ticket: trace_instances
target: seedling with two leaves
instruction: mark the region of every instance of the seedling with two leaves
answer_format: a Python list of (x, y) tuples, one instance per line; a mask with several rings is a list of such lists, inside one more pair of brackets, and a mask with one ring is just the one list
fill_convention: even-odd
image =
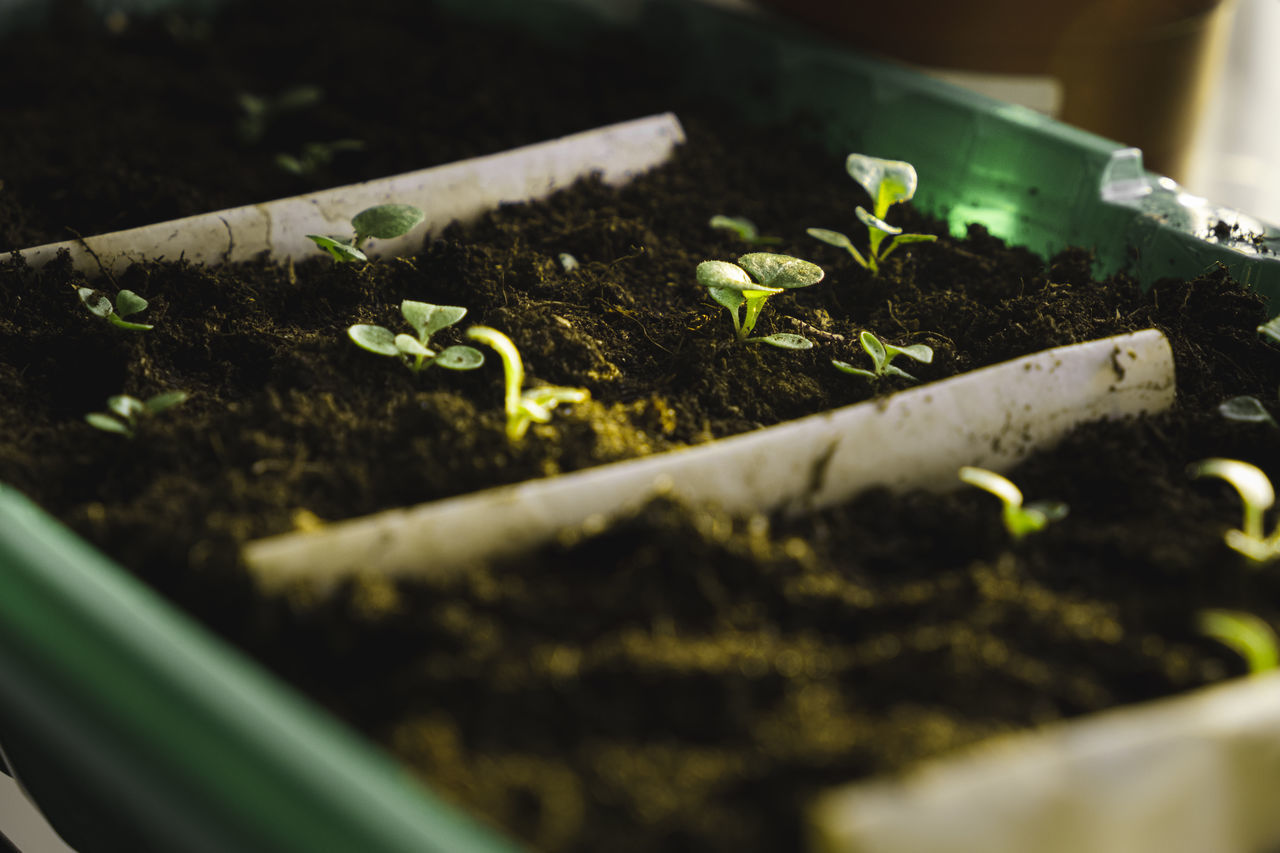
[(390, 239), (406, 234), (425, 219), (425, 214), (420, 208), (405, 204), (382, 204), (358, 212), (351, 221), (355, 234), (350, 240), (308, 233), (307, 238), (326, 251), (338, 262), (368, 261), (367, 255), (361, 249), (367, 238)]
[(119, 328), (128, 330), (141, 331), (154, 329), (154, 325), (127, 321), (122, 318), (139, 313), (148, 307), (148, 301), (130, 290), (124, 289), (117, 294), (114, 306), (108, 296), (101, 291), (86, 287), (77, 287), (77, 293), (81, 301), (92, 314), (108, 321)]
[(370, 324), (355, 324), (348, 328), (348, 335), (355, 344), (365, 350), (379, 355), (400, 358), (415, 373), (433, 365), (455, 370), (470, 370), (480, 367), (484, 361), (483, 353), (470, 346), (456, 345), (437, 352), (429, 348), (430, 339), (435, 333), (460, 321), (467, 314), (464, 307), (436, 305), (404, 299), (401, 304), (401, 314), (418, 335), (396, 334), (384, 327)]
[(779, 348), (800, 350), (812, 348), (813, 343), (803, 336), (787, 333), (780, 333), (759, 337), (750, 337), (760, 313), (769, 297), (787, 290), (813, 285), (822, 280), (825, 271), (813, 263), (789, 256), (770, 253), (751, 253), (740, 257), (737, 264), (721, 261), (704, 261), (698, 265), (696, 272), (698, 283), (707, 288), (711, 298), (729, 310), (738, 341), (746, 343), (765, 343)]
[(887, 376), (899, 377), (918, 382), (917, 378), (891, 363), (899, 355), (905, 356), (921, 363), (928, 364), (932, 362), (933, 352), (932, 347), (922, 344), (900, 347), (883, 342), (869, 331), (865, 330), (859, 334), (859, 343), (872, 360), (873, 370), (858, 368), (846, 362), (833, 359), (832, 364), (838, 369), (846, 373), (865, 377), (875, 382)]
[(959, 478), (964, 482), (988, 492), (1000, 499), (1003, 509), (1003, 524), (1010, 535), (1016, 542), (1028, 534), (1041, 531), (1051, 522), (1063, 519), (1070, 509), (1066, 503), (1055, 501), (1039, 501), (1024, 505), (1022, 492), (1014, 483), (996, 472), (974, 466), (964, 466), (959, 471)]
[(1209, 458), (1189, 466), (1188, 473), (1194, 478), (1209, 476), (1221, 478), (1235, 488), (1243, 503), (1243, 521), (1240, 529), (1231, 529), (1225, 532), (1224, 541), (1231, 548), (1255, 563), (1262, 564), (1280, 557), (1280, 523), (1269, 536), (1264, 530), (1264, 516), (1275, 500), (1274, 490), (1268, 476), (1255, 466), (1239, 460), (1220, 458)]
[(188, 393), (179, 390), (161, 393), (143, 400), (127, 395), (115, 395), (108, 398), (106, 405), (108, 412), (94, 412), (85, 415), (85, 420), (91, 425), (100, 430), (123, 435), (132, 438), (140, 420), (164, 411), (182, 403), (188, 399)]
[[(875, 275), (886, 257), (898, 247), (909, 243), (930, 242), (937, 239), (935, 235), (904, 233), (901, 228), (889, 224), (885, 219), (892, 205), (909, 201), (915, 194), (918, 178), (915, 168), (905, 161), (887, 160), (853, 152), (846, 159), (846, 169), (850, 176), (865, 189), (873, 201), (873, 213), (860, 206), (855, 207), (855, 215), (868, 230), (869, 238), (867, 254), (863, 256), (844, 233), (821, 228), (808, 228), (807, 233), (814, 238), (848, 251), (857, 263)], [(886, 245), (885, 240), (889, 237), (894, 238)]]
[(505, 395), (504, 404), (507, 417), (506, 432), (509, 441), (516, 442), (524, 436), (531, 423), (548, 423), (551, 417), (551, 410), (561, 403), (579, 403), (590, 399), (587, 389), (545, 385), (523, 390), (524, 374), (523, 361), (515, 345), (507, 335), (491, 327), (476, 326), (468, 329), (467, 336), (492, 348), (499, 354), (504, 366)]

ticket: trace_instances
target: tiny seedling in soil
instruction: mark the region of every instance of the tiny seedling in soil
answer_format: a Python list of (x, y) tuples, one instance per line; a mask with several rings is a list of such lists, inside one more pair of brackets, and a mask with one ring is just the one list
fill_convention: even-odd
[(1276, 634), (1264, 620), (1250, 613), (1218, 609), (1209, 609), (1197, 613), (1197, 625), (1200, 632), (1230, 647), (1244, 658), (1251, 674), (1257, 674), (1275, 670), (1280, 664), (1280, 654)]
[(565, 272), (570, 272), (579, 267), (579, 262), (574, 255), (566, 252), (558, 255), (559, 262)]
[(756, 225), (749, 219), (718, 214), (711, 217), (709, 221), (709, 227), (731, 231), (743, 242), (749, 245), (775, 245), (782, 242), (781, 237), (760, 235)]
[(124, 289), (117, 294), (114, 306), (108, 296), (103, 292), (86, 287), (77, 287), (77, 293), (81, 301), (92, 314), (107, 320), (117, 327), (128, 330), (144, 331), (154, 329), (153, 325), (127, 321), (122, 318), (141, 312), (148, 307), (148, 301), (130, 290)]
[(925, 364), (931, 363), (933, 355), (932, 347), (922, 344), (900, 347), (883, 342), (869, 331), (863, 330), (859, 336), (860, 345), (873, 361), (873, 370), (858, 368), (846, 362), (833, 359), (832, 364), (843, 372), (868, 378), (873, 381), (877, 381), (886, 376), (900, 377), (915, 382), (917, 378), (891, 363), (897, 356), (902, 355)]
[(552, 409), (560, 403), (579, 403), (590, 399), (590, 394), (586, 389), (547, 385), (523, 390), (524, 372), (522, 359), (515, 345), (508, 336), (498, 330), (484, 326), (476, 326), (468, 329), (467, 336), (492, 348), (499, 354), (504, 365), (506, 426), (508, 440), (514, 442), (522, 438), (532, 422), (549, 423)]
[(425, 214), (420, 208), (405, 204), (385, 204), (368, 208), (356, 214), (351, 220), (355, 233), (350, 241), (311, 233), (306, 236), (331, 255), (338, 262), (368, 261), (361, 247), (367, 238), (389, 239), (404, 235), (424, 220)]
[(430, 339), (435, 333), (460, 321), (466, 314), (466, 308), (454, 306), (443, 306), (409, 300), (401, 302), (401, 314), (418, 335), (396, 334), (382, 326), (367, 324), (355, 324), (348, 328), (348, 335), (358, 347), (379, 355), (400, 358), (415, 373), (433, 365), (455, 370), (470, 370), (480, 367), (484, 361), (483, 353), (470, 346), (456, 345), (437, 352), (429, 348)]
[(106, 405), (108, 412), (94, 412), (85, 415), (85, 420), (91, 425), (100, 430), (132, 437), (140, 419), (153, 415), (185, 402), (189, 395), (184, 391), (171, 391), (158, 394), (143, 400), (127, 395), (117, 395), (109, 397)]
[(1280, 316), (1277, 316), (1266, 323), (1257, 327), (1257, 331), (1274, 341), (1280, 344)]
[[(846, 170), (867, 192), (873, 201), (874, 212), (869, 212), (861, 206), (855, 207), (855, 215), (869, 231), (868, 253), (865, 257), (856, 249), (848, 236), (840, 232), (819, 228), (808, 228), (807, 233), (814, 238), (848, 251), (857, 263), (875, 274), (886, 257), (900, 245), (937, 240), (935, 235), (903, 233), (902, 229), (887, 223), (885, 218), (891, 205), (908, 201), (914, 196), (918, 181), (916, 169), (906, 161), (886, 160), (852, 152), (846, 160)], [(885, 237), (894, 238), (884, 246)]]
[(1228, 530), (1223, 536), (1226, 544), (1252, 561), (1261, 564), (1280, 557), (1280, 524), (1268, 537), (1264, 531), (1264, 515), (1274, 502), (1274, 490), (1268, 477), (1259, 468), (1243, 461), (1220, 458), (1210, 458), (1190, 465), (1187, 472), (1194, 478), (1209, 476), (1221, 478), (1234, 487), (1240, 496), (1243, 504), (1243, 520), (1241, 528)]
[(246, 92), (241, 93), (236, 97), (242, 113), (237, 122), (237, 132), (242, 142), (253, 145), (262, 139), (270, 121), (284, 113), (299, 111), (320, 103), (324, 97), (324, 91), (317, 86), (303, 85), (284, 90), (275, 96), (262, 96)]
[(1067, 503), (1053, 501), (1039, 501), (1023, 506), (1023, 496), (1021, 490), (1009, 480), (998, 473), (978, 467), (964, 466), (959, 471), (959, 478), (964, 482), (993, 494), (1001, 501), (1003, 508), (1003, 521), (1006, 529), (1015, 541), (1020, 540), (1027, 534), (1043, 530), (1049, 523), (1064, 518), (1069, 510)]
[[(768, 298), (787, 289), (810, 286), (822, 280), (825, 271), (813, 263), (789, 256), (769, 253), (752, 253), (740, 257), (737, 264), (721, 261), (704, 261), (698, 265), (696, 272), (698, 283), (707, 288), (713, 299), (730, 311), (738, 342), (766, 343), (783, 349), (810, 349), (814, 344), (802, 335), (779, 333), (761, 337), (749, 337)], [(740, 309), (745, 305), (745, 316), (740, 319)]]
[(297, 156), (287, 153), (278, 153), (275, 158), (276, 165), (282, 170), (301, 177), (309, 176), (332, 163), (338, 153), (345, 151), (355, 151), (364, 149), (364, 142), (356, 139), (341, 139), (328, 142), (310, 142), (305, 144)]

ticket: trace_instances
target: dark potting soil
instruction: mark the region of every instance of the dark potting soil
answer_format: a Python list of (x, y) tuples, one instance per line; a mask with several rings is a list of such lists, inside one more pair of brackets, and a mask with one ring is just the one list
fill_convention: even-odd
[[(129, 287), (150, 299), (148, 333), (122, 333), (87, 314), (72, 288), (87, 283), (65, 264), (27, 270), (18, 260), (0, 267), (0, 475), (198, 617), (407, 761), (445, 795), (542, 850), (797, 850), (803, 804), (827, 787), (911, 763), (1004, 732), (1204, 685), (1242, 670), (1230, 653), (1195, 634), (1195, 612), (1231, 606), (1280, 622), (1275, 574), (1246, 566), (1221, 542), (1239, 520), (1238, 500), (1224, 484), (1189, 481), (1184, 466), (1206, 456), (1235, 456), (1280, 474), (1280, 442), (1268, 426), (1225, 422), (1215, 411), (1222, 398), (1250, 392), (1274, 410), (1280, 352), (1253, 333), (1266, 314), (1257, 298), (1217, 271), (1142, 293), (1130, 280), (1093, 281), (1087, 252), (1069, 251), (1048, 263), (974, 230), (966, 240), (948, 237), (936, 224), (903, 210), (894, 218), (941, 236), (894, 256), (880, 278), (806, 236), (805, 226), (852, 229), (854, 205), (865, 202), (838, 159), (777, 134), (751, 134), (707, 109), (681, 104), (689, 142), (668, 165), (616, 192), (589, 180), (545, 203), (504, 208), (467, 227), (452, 227), (412, 259), (334, 266), (320, 255), (290, 268), (253, 264), (218, 270), (160, 261), (93, 284), (109, 291)], [(434, 582), (390, 583), (367, 576), (322, 603), (256, 598), (235, 553), (247, 538), (703, 441), (869, 398), (880, 389), (830, 368), (831, 357), (862, 363), (858, 331), (870, 328), (895, 344), (929, 343), (934, 363), (909, 368), (926, 382), (1051, 346), (1154, 326), (1172, 340), (1178, 369), (1178, 402), (1168, 414), (1076, 430), (1011, 474), (1029, 496), (1071, 504), (1071, 515), (1038, 536), (1010, 543), (992, 497), (971, 490), (947, 495), (874, 493), (803, 520), (725, 517), (714, 509), (654, 501), (640, 516), (521, 561)], [(284, 47), (273, 5), (254, 11), (260, 26), (214, 24), (214, 37), (174, 18), (105, 40), (84, 29), (76, 53), (130, 59), (96, 68), (104, 82), (182, 108), (189, 146), (172, 166), (157, 164), (155, 205), (115, 141), (128, 131), (52, 116), (0, 73), (26, 126), (0, 123), (1, 163), (34, 163), (11, 174), (45, 175), (46, 184), (2, 175), (0, 225), (19, 246), (307, 189), (291, 176), (271, 174), (274, 151), (359, 132), (367, 147), (343, 155), (312, 186), (428, 166), (409, 161), (433, 131), (458, 147), (435, 162), (663, 109), (653, 90), (624, 114), (594, 75), (549, 72), (579, 96), (586, 121), (472, 81), (438, 83), (451, 113), (476, 107), (444, 131), (415, 124), (421, 113), (323, 63), (359, 69), (357, 37), (286, 63), (287, 75), (260, 57), (264, 44)], [(473, 373), (414, 373), (352, 346), (345, 329), (356, 321), (401, 328), (401, 298), (462, 305), (480, 322), (507, 331), (536, 380), (590, 388), (592, 403), (558, 409), (549, 424), (512, 446), (504, 436), (497, 359)], [(692, 276), (707, 257), (731, 260), (749, 248), (705, 224), (713, 213), (745, 215), (784, 240), (777, 250), (810, 258), (828, 270), (824, 283), (773, 298), (759, 331), (800, 331), (818, 342), (810, 352), (734, 344), (726, 312), (704, 295)], [(278, 92), (289, 85), (324, 80), (327, 109), (247, 148), (234, 138), (236, 91)], [(191, 392), (190, 401), (143, 424), (133, 441), (91, 429), (82, 419), (114, 393)], [(205, 72), (204, 82), (185, 96), (120, 82), (112, 68)], [(99, 153), (101, 175), (68, 179), (42, 158), (34, 128), (53, 127), (48, 145), (89, 149), (66, 157), (69, 169)], [(490, 136), (460, 130), (480, 126), (481, 105), (462, 99), (463, 91), (501, 92), (509, 123)], [(511, 40), (469, 40), (518, 63), (521, 47)], [(230, 175), (253, 163), (237, 196)], [(88, 79), (71, 77), (58, 92), (73, 95)], [(195, 105), (217, 107), (215, 132)], [(34, 38), (22, 50), (66, 50)], [(567, 273), (559, 253), (581, 262)]]

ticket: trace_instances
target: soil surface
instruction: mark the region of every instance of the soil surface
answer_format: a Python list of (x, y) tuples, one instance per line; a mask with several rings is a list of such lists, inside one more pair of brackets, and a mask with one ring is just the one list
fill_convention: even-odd
[[(0, 480), (17, 487), (186, 609), (398, 755), (446, 796), (540, 850), (799, 850), (803, 804), (825, 787), (893, 770), (996, 734), (1185, 690), (1242, 672), (1241, 661), (1195, 631), (1198, 610), (1226, 606), (1280, 622), (1280, 579), (1244, 564), (1221, 540), (1240, 519), (1238, 499), (1223, 483), (1187, 479), (1186, 464), (1210, 456), (1240, 457), (1280, 474), (1280, 442), (1273, 426), (1225, 421), (1216, 410), (1223, 398), (1252, 393), (1276, 414), (1280, 351), (1253, 332), (1266, 315), (1260, 300), (1218, 271), (1142, 291), (1124, 276), (1098, 283), (1081, 249), (1045, 261), (974, 230), (963, 240), (906, 208), (890, 219), (940, 239), (896, 252), (878, 278), (803, 232), (807, 225), (854, 231), (853, 206), (868, 203), (836, 158), (778, 134), (750, 133), (705, 104), (677, 103), (690, 140), (670, 163), (616, 191), (589, 180), (540, 204), (510, 206), (430, 239), (412, 259), (338, 266), (321, 255), (288, 269), (263, 263), (218, 269), (161, 261), (88, 283), (62, 262), (34, 271), (15, 258), (0, 266)], [(613, 89), (576, 64), (488, 30), (465, 40), (502, 68), (545, 67), (555, 98), (537, 105), (510, 72), (493, 85), (419, 66), (407, 77), (434, 85), (378, 87), (362, 76), (357, 35), (296, 57), (282, 74), (262, 51), (302, 43), (278, 29), (297, 9), (284, 2), (214, 20), (130, 22), (116, 35), (66, 10), (67, 40), (29, 38), (0, 50), (0, 87), (18, 122), (0, 121), (0, 244), (28, 245), (415, 168), (666, 108), (653, 81), (632, 65)], [(1042, 533), (1012, 544), (990, 495), (873, 494), (805, 519), (736, 518), (659, 499), (634, 518), (520, 561), (429, 583), (357, 578), (324, 602), (257, 598), (236, 553), (248, 538), (706, 441), (901, 389), (835, 372), (830, 359), (866, 363), (855, 339), (866, 328), (894, 343), (932, 345), (933, 363), (908, 368), (926, 382), (1045, 348), (1155, 326), (1171, 338), (1178, 370), (1178, 402), (1166, 415), (1086, 426), (1011, 474), (1030, 499), (1066, 500), (1071, 514)], [(498, 327), (516, 340), (533, 380), (590, 389), (590, 403), (563, 407), (516, 445), (505, 439), (498, 359), (473, 372), (412, 371), (352, 346), (346, 327), (368, 321), (402, 331), (401, 299), (465, 306), (469, 317), (437, 341), (456, 344), (471, 322)], [(729, 317), (694, 281), (696, 264), (754, 250), (706, 223), (716, 213), (750, 217), (787, 252), (823, 265), (824, 282), (772, 298), (757, 330), (805, 333), (818, 345), (802, 353), (734, 343)], [(52, 110), (16, 83), (13, 71), (74, 56), (56, 87), (61, 96), (117, 90), (167, 104), (174, 123), (138, 133), (106, 114)], [(253, 145), (236, 136), (237, 91), (272, 92), (321, 80), (326, 108), (284, 119)], [(177, 388), (191, 399), (140, 424), (133, 440), (93, 429), (83, 419), (121, 391), (143, 397)], [(133, 290), (149, 299), (148, 332), (123, 332), (86, 312), (74, 287)], [(366, 143), (306, 180), (277, 171), (273, 154), (313, 140), (358, 137)], [(378, 37), (434, 39), (413, 52), (386, 41), (394, 62), (432, 63), (460, 34), (422, 10)], [(129, 150), (143, 144), (182, 154), (140, 170)]]

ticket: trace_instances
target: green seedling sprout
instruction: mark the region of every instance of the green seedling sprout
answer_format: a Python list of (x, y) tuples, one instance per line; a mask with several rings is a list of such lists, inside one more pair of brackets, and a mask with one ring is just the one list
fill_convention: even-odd
[[(831, 245), (847, 250), (858, 264), (875, 274), (886, 257), (902, 244), (936, 241), (935, 235), (904, 233), (902, 229), (887, 223), (885, 219), (891, 206), (908, 201), (914, 196), (919, 181), (915, 168), (905, 161), (886, 160), (852, 152), (846, 159), (846, 169), (850, 176), (865, 189), (873, 201), (874, 212), (869, 212), (861, 206), (855, 207), (855, 214), (869, 232), (868, 252), (865, 257), (856, 249), (849, 237), (840, 232), (819, 228), (806, 228), (809, 235)], [(883, 245), (886, 237), (894, 237), (887, 245)]]
[(1024, 505), (1022, 491), (1009, 480), (998, 473), (978, 467), (964, 466), (959, 471), (959, 477), (963, 482), (993, 494), (1001, 501), (1003, 508), (1003, 521), (1006, 529), (1016, 542), (1028, 534), (1043, 530), (1049, 523), (1064, 518), (1070, 509), (1066, 503), (1053, 501), (1042, 501)]
[(171, 391), (158, 394), (143, 400), (127, 395), (115, 395), (108, 398), (106, 405), (108, 412), (94, 412), (85, 415), (85, 420), (91, 425), (100, 430), (123, 435), (132, 438), (140, 419), (156, 414), (180, 404), (188, 399), (188, 394), (184, 391)]
[(309, 176), (331, 163), (339, 152), (361, 150), (366, 146), (362, 140), (352, 139), (340, 139), (327, 142), (310, 142), (305, 144), (297, 156), (287, 153), (278, 153), (275, 158), (276, 165), (282, 170), (298, 176)]
[(917, 378), (891, 363), (897, 356), (902, 355), (924, 364), (931, 363), (933, 356), (932, 348), (923, 344), (899, 347), (883, 342), (869, 331), (863, 330), (859, 336), (860, 345), (873, 361), (873, 370), (860, 369), (844, 361), (832, 359), (833, 366), (846, 373), (865, 377), (875, 382), (886, 376), (900, 377), (915, 382)]
[(368, 261), (367, 257), (361, 248), (367, 238), (390, 239), (406, 234), (425, 219), (424, 211), (412, 205), (402, 204), (384, 204), (368, 208), (356, 214), (351, 220), (355, 233), (349, 242), (338, 238), (308, 233), (306, 237), (328, 252), (338, 262)]
[(743, 217), (735, 217), (719, 214), (710, 217), (709, 227), (731, 231), (743, 242), (749, 245), (775, 245), (782, 242), (781, 237), (760, 235), (756, 225), (750, 220)]
[(450, 346), (439, 353), (429, 348), (430, 339), (435, 333), (460, 321), (466, 314), (466, 308), (454, 306), (442, 306), (404, 299), (401, 304), (401, 314), (418, 335), (396, 334), (382, 326), (367, 324), (355, 324), (348, 328), (349, 338), (359, 347), (375, 354), (402, 359), (409, 368), (416, 373), (434, 364), (453, 370), (470, 370), (480, 367), (484, 361), (483, 353), (470, 346)]
[(1251, 674), (1259, 674), (1280, 668), (1280, 656), (1276, 634), (1264, 620), (1250, 613), (1219, 609), (1208, 609), (1197, 613), (1197, 627), (1200, 632), (1228, 646), (1243, 657)]
[(253, 144), (261, 140), (270, 121), (283, 113), (302, 110), (320, 103), (325, 95), (321, 88), (309, 85), (303, 85), (286, 89), (274, 96), (262, 96), (246, 92), (239, 93), (237, 99), (241, 112), (237, 125), (237, 132), (243, 142)]
[(1223, 538), (1227, 545), (1255, 563), (1261, 564), (1280, 557), (1280, 524), (1268, 537), (1264, 531), (1264, 515), (1274, 502), (1274, 490), (1268, 477), (1259, 468), (1243, 461), (1220, 458), (1209, 458), (1189, 466), (1188, 473), (1194, 478), (1213, 476), (1225, 480), (1236, 489), (1243, 503), (1243, 522), (1241, 528), (1226, 531)]
[(91, 313), (108, 321), (117, 327), (128, 330), (141, 331), (154, 329), (153, 325), (127, 321), (122, 318), (141, 312), (148, 307), (148, 301), (130, 290), (124, 289), (117, 294), (114, 306), (108, 296), (103, 292), (87, 287), (77, 287), (77, 293), (81, 301)]
[(561, 403), (579, 403), (590, 399), (587, 389), (545, 385), (523, 390), (524, 372), (522, 359), (515, 345), (508, 336), (498, 330), (484, 326), (474, 326), (467, 330), (467, 336), (492, 348), (499, 354), (504, 366), (505, 392), (506, 432), (509, 441), (516, 442), (524, 436), (532, 422), (547, 423), (551, 416), (551, 410)]
[[(812, 348), (813, 343), (798, 334), (780, 333), (759, 337), (749, 337), (768, 298), (787, 289), (810, 286), (822, 280), (825, 271), (813, 263), (789, 256), (769, 253), (751, 253), (740, 257), (737, 264), (721, 261), (704, 261), (698, 265), (696, 272), (698, 283), (707, 288), (713, 299), (729, 310), (738, 341), (768, 344), (779, 348), (800, 350)], [(744, 305), (746, 314), (740, 318), (740, 310)]]

